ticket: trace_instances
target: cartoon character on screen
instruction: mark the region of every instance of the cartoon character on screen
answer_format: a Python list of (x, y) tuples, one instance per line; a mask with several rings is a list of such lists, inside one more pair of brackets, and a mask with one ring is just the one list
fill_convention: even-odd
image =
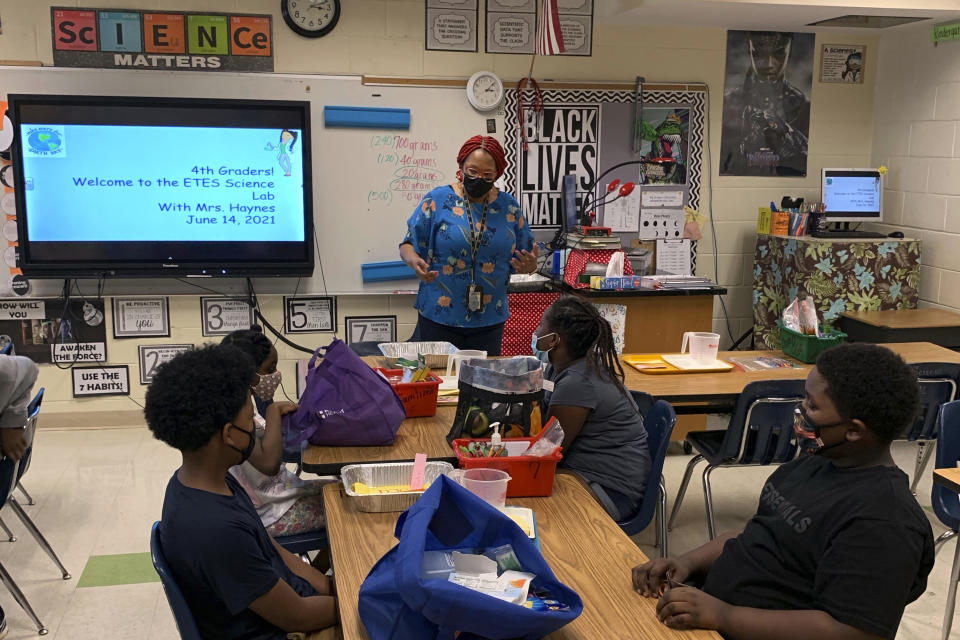
[(277, 159), (286, 176), (291, 176), (292, 162), (290, 156), (297, 141), (298, 137), (297, 132), (287, 129), (283, 129), (280, 134), (280, 141), (278, 146), (268, 142), (266, 148), (269, 150), (279, 149)]

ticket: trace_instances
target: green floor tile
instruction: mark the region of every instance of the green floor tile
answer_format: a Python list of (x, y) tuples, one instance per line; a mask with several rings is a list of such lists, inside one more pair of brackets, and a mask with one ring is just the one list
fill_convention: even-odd
[(91, 587), (158, 582), (160, 579), (153, 567), (149, 553), (132, 553), (130, 554), (102, 555), (93, 556), (89, 558), (78, 583), (77, 587)]

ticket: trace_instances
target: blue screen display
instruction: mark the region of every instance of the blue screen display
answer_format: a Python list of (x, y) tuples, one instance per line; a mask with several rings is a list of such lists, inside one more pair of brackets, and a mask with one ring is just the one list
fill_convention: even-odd
[(45, 124), (36, 122), (20, 125), (28, 235), (31, 242), (304, 242), (304, 163), (302, 131), (295, 129), (84, 124)]

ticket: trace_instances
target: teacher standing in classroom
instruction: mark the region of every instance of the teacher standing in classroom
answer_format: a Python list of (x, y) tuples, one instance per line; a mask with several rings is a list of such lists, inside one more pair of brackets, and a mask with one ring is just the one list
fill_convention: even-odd
[(457, 156), (457, 182), (432, 189), (422, 200), (409, 219), (407, 232), (400, 246), (400, 256), (416, 273), (421, 282), (415, 305), (419, 312), (416, 335), (420, 341), (448, 341), (459, 349), (481, 349), (492, 355), (500, 355), (504, 324), (508, 317), (507, 287), (511, 273), (533, 273), (537, 266), (537, 254), (532, 234), (514, 196), (493, 187), (506, 168), (506, 156), (500, 143), (494, 137), (477, 135), (466, 141)]

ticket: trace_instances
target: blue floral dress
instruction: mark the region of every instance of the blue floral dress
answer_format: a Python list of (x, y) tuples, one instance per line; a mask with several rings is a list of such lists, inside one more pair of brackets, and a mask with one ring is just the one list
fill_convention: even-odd
[[(533, 236), (514, 196), (501, 191), (494, 202), (488, 205), (486, 228), (477, 251), (476, 264), (471, 264), (471, 246), (467, 207), (472, 206), (471, 213), (475, 227), (479, 229), (483, 213), (483, 205), (467, 203), (450, 185), (435, 188), (426, 195), (408, 220), (408, 230), (402, 244), (410, 243), (421, 258), (427, 262), (431, 271), (438, 271), (438, 277), (430, 284), (421, 282), (415, 306), (424, 317), (437, 323), (455, 327), (486, 327), (505, 322), (508, 317), (507, 287), (512, 270), (510, 260), (515, 250), (533, 251)], [(483, 310), (472, 313), (467, 307), (468, 288), (471, 282), (471, 271), (475, 283), (483, 288)]]

